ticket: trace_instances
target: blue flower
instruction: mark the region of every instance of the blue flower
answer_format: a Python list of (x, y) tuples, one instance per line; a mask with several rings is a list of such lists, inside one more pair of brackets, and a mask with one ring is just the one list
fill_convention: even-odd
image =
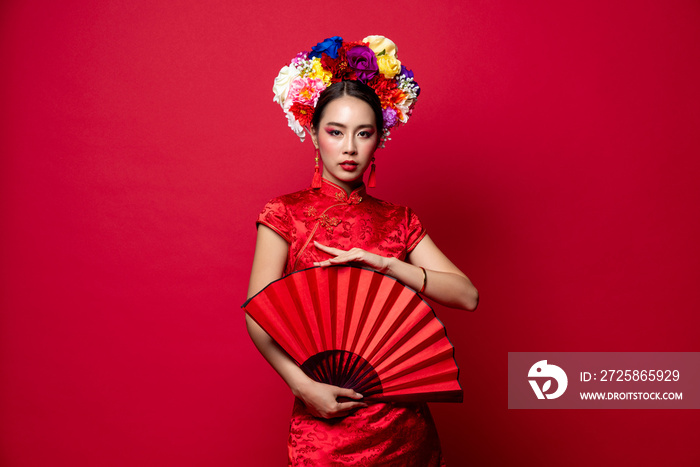
[(309, 58), (321, 57), (322, 54), (325, 53), (331, 58), (336, 59), (338, 56), (338, 50), (342, 44), (342, 37), (334, 36), (335, 37), (328, 38), (314, 46), (311, 51), (308, 55)]

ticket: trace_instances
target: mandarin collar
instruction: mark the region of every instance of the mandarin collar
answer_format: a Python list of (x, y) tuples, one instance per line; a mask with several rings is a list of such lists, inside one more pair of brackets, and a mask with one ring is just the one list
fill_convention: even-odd
[(353, 191), (348, 195), (343, 188), (323, 178), (322, 179), (322, 184), (319, 191), (324, 195), (332, 197), (338, 202), (350, 205), (354, 204), (358, 204), (363, 200), (366, 190), (364, 183)]

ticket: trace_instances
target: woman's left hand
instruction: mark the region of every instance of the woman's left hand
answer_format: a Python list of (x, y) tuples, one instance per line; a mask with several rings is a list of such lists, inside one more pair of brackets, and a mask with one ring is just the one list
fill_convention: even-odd
[(389, 258), (378, 255), (359, 248), (353, 248), (347, 251), (340, 249), (326, 246), (314, 241), (315, 247), (322, 251), (334, 256), (334, 257), (324, 261), (314, 262), (314, 266), (318, 266), (325, 267), (338, 264), (357, 263), (381, 272), (386, 272), (389, 266)]

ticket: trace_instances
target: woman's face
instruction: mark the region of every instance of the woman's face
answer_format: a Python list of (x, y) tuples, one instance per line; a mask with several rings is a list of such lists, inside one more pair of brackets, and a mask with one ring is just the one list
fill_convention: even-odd
[(318, 128), (311, 131), (314, 144), (319, 150), (323, 164), (323, 177), (349, 191), (362, 184), (362, 176), (370, 164), (378, 143), (378, 132), (374, 113), (369, 104), (357, 98), (349, 96), (344, 96), (330, 102), (324, 109)]

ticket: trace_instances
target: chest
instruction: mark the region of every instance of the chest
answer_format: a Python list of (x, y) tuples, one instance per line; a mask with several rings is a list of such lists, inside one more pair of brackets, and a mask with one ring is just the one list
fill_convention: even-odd
[(313, 262), (328, 259), (329, 255), (315, 248), (313, 241), (335, 248), (346, 250), (356, 247), (387, 257), (405, 259), (407, 252), (408, 227), (405, 214), (401, 209), (370, 202), (351, 205), (343, 204), (311, 204), (295, 210), (291, 213), (292, 235), (287, 267), (287, 272), (313, 266)]

